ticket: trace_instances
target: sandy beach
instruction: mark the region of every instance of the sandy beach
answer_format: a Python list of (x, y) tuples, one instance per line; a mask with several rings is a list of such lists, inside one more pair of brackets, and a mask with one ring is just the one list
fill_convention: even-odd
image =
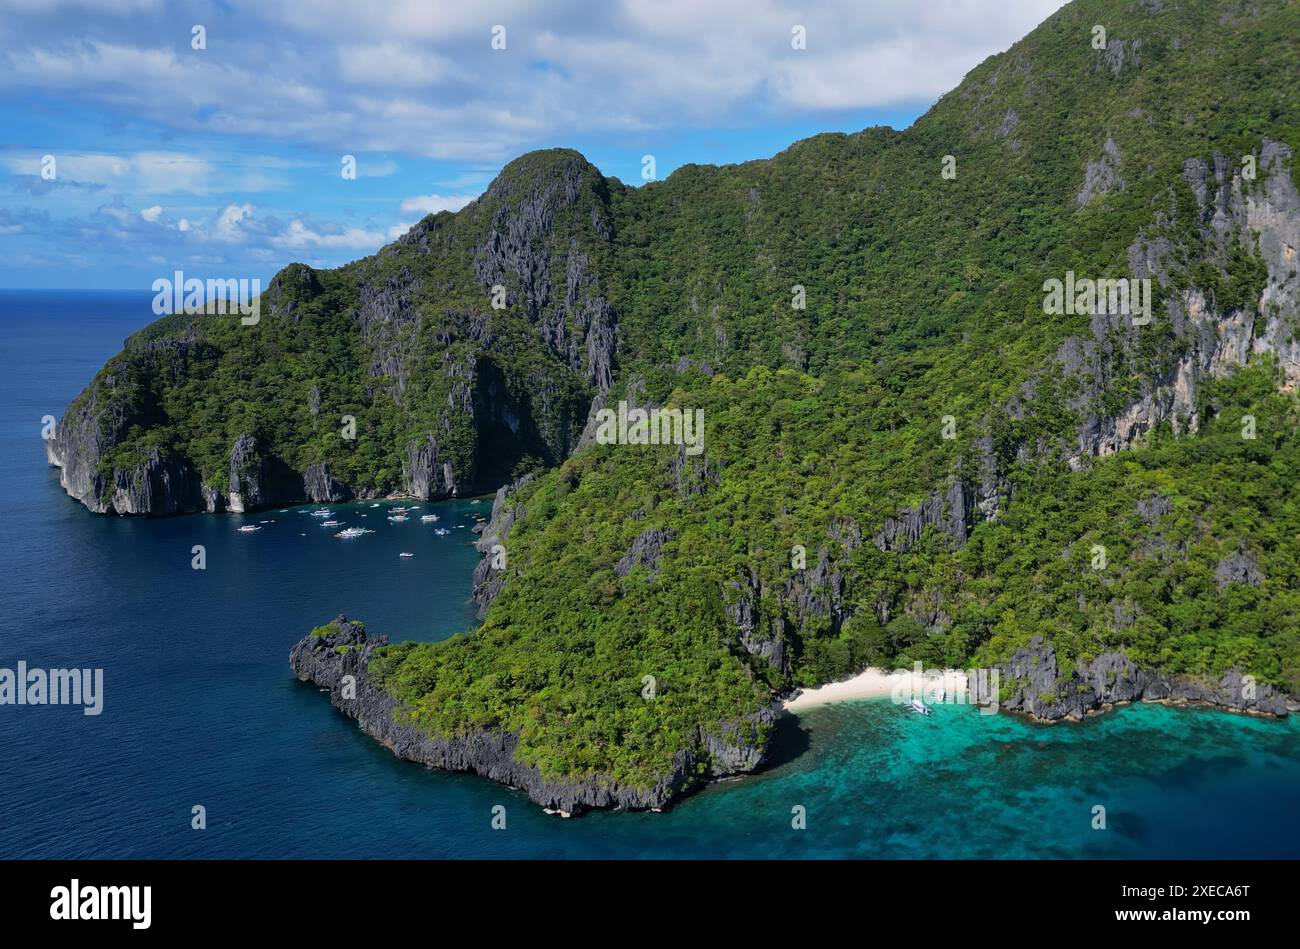
[(951, 700), (958, 691), (966, 692), (966, 674), (960, 670), (932, 670), (923, 672), (901, 669), (890, 672), (880, 668), (869, 667), (861, 673), (849, 679), (803, 690), (798, 696), (783, 703), (784, 710), (794, 712), (804, 709), (849, 700), (885, 697), (893, 697), (905, 703), (914, 696), (932, 704), (937, 689), (941, 684)]

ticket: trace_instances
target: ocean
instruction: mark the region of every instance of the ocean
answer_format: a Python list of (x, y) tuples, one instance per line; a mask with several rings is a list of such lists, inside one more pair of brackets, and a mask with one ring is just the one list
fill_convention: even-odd
[[(93, 717), (67, 706), (0, 706), (0, 858), (165, 857), (737, 858), (1300, 857), (1300, 721), (1273, 722), (1208, 711), (1135, 705), (1080, 724), (1039, 725), (954, 705), (921, 719), (879, 699), (826, 707), (783, 720), (767, 771), (711, 786), (665, 813), (597, 813), (570, 820), (545, 814), (520, 794), (476, 776), (435, 772), (394, 758), (288, 671), (287, 652), (310, 629), (343, 612), (394, 639), (435, 640), (474, 628), (470, 578), (478, 558), (469, 529), (491, 500), (428, 503), (416, 514), (439, 513), (446, 537), (419, 523), (390, 524), (369, 504), (338, 505), (339, 519), (377, 533), (340, 541), (299, 508), (246, 515), (192, 516), (152, 520), (94, 516), (63, 493), (41, 443), (41, 417), (62, 411), (129, 334), (152, 320), (149, 292), (0, 290), (0, 668), (102, 668), (103, 712)], [(190, 568), (195, 544), (206, 549), (206, 570)], [(506, 829), (491, 829), (494, 806), (506, 806)], [(206, 830), (191, 829), (195, 806), (206, 809)], [(256, 533), (238, 533), (238, 525), (262, 522)]]

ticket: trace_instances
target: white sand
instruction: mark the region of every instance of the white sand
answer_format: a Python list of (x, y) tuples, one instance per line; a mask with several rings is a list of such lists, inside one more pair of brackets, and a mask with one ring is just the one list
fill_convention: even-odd
[(869, 667), (860, 674), (850, 679), (804, 690), (796, 697), (785, 702), (783, 707), (787, 712), (855, 699), (890, 697), (907, 704), (914, 696), (933, 703), (934, 690), (941, 684), (947, 693), (950, 703), (958, 690), (964, 692), (967, 686), (966, 674), (960, 670), (927, 671), (922, 673), (904, 669), (888, 672), (879, 668)]

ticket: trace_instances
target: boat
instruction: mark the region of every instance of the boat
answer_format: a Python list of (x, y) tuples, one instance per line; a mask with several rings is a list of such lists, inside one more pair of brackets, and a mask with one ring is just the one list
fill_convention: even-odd
[(322, 508), (317, 510), (309, 512), (312, 517), (331, 517), (333, 512), (326, 508)]
[(350, 527), (338, 532), (334, 536), (340, 538), (350, 538), (362, 536), (369, 533), (374, 533), (373, 531), (358, 527)]
[(430, 523), (435, 522), (439, 520), (439, 516), (435, 514), (430, 514), (428, 515), (422, 515), (420, 519), (424, 523)]
[(246, 525), (238, 527), (238, 532), (249, 533), (254, 532), (260, 530), (262, 527), (255, 525)]
[(406, 507), (394, 507), (390, 509), (390, 513), (399, 515), (404, 514), (408, 511)]
[(332, 520), (323, 521), (320, 526), (323, 527), (337, 527), (341, 526), (341, 522), (331, 519)]
[(913, 698), (908, 706), (909, 710), (922, 715), (928, 716), (932, 714), (932, 709), (918, 698)]
[(390, 515), (388, 518), (389, 521), (395, 523), (405, 522), (410, 519), (405, 515)]
[(410, 552), (403, 552), (398, 555), (402, 559), (412, 559), (415, 555)]
[(446, 535), (450, 533), (447, 529), (443, 528), (439, 528), (435, 530), (435, 534), (440, 535)]

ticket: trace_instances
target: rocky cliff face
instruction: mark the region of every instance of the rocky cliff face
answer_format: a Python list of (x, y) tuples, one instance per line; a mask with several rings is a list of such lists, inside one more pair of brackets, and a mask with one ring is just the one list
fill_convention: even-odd
[[(1136, 327), (1127, 315), (1099, 314), (1092, 317), (1091, 336), (1067, 339), (1056, 356), (1061, 371), (1083, 383), (1071, 407), (1084, 415), (1075, 447), (1066, 460), (1077, 469), (1087, 456), (1104, 456), (1128, 448), (1159, 424), (1168, 422), (1177, 433), (1198, 428), (1196, 396), (1200, 380), (1222, 376), (1254, 355), (1270, 354), (1278, 361), (1284, 389), (1294, 392), (1300, 381), (1300, 279), (1297, 275), (1297, 249), (1300, 245), (1300, 201), (1291, 172), (1292, 155), (1288, 146), (1265, 139), (1258, 153), (1258, 180), (1243, 180), (1243, 166), (1216, 152), (1209, 161), (1191, 157), (1183, 165), (1182, 183), (1195, 195), (1195, 227), (1201, 241), (1190, 257), (1208, 262), (1231, 280), (1234, 246), (1262, 262), (1266, 276), (1255, 297), (1242, 307), (1217, 299), (1213, 289), (1178, 280), (1188, 248), (1178, 240), (1179, 211), (1173, 187), (1168, 207), (1158, 212), (1151, 232), (1139, 235), (1128, 250), (1132, 276), (1149, 279), (1166, 291), (1166, 312), (1149, 325)], [(1130, 376), (1142, 379), (1142, 395), (1113, 416), (1095, 411), (1111, 382)], [(1155, 332), (1164, 321), (1172, 337), (1159, 348), (1168, 357), (1153, 365), (1142, 361), (1141, 334)]]
[[(1265, 139), (1258, 153), (1258, 180), (1243, 180), (1242, 166), (1220, 154), (1184, 162), (1181, 183), (1170, 187), (1168, 207), (1157, 213), (1151, 232), (1138, 235), (1127, 252), (1132, 275), (1169, 289), (1164, 310), (1148, 326), (1135, 325), (1128, 314), (1092, 314), (1089, 335), (1069, 338), (1058, 348), (1053, 371), (1079, 381), (1078, 391), (1068, 405), (1080, 418), (1075, 444), (1063, 451), (1067, 464), (1078, 470), (1090, 459), (1129, 449), (1161, 423), (1169, 423), (1177, 433), (1197, 430), (1197, 387), (1204, 379), (1220, 377), (1259, 354), (1276, 358), (1284, 391), (1295, 391), (1300, 383), (1300, 200), (1291, 171), (1292, 155), (1286, 145)], [(872, 538), (879, 549), (906, 554), (930, 527), (952, 548), (962, 547), (979, 521), (996, 516), (1009, 497), (986, 436), (981, 473), (973, 481), (961, 473), (919, 503), (885, 519)], [(838, 563), (852, 548), (834, 545), (820, 550), (809, 576), (790, 581), (781, 612), (838, 629), (849, 613), (844, 596), (851, 571)], [(1185, 286), (1182, 258), (1207, 261), (1229, 279), (1235, 244), (1262, 263), (1266, 278), (1244, 306), (1229, 306), (1204, 287)], [(1108, 137), (1100, 160), (1089, 164), (1078, 205), (1125, 186), (1117, 171), (1123, 157)], [(1180, 250), (1177, 187), (1189, 187), (1196, 203), (1193, 227), (1200, 244)], [(1111, 386), (1125, 378), (1140, 379), (1142, 394), (1113, 415), (1097, 411)], [(745, 639), (754, 636), (753, 590), (734, 608), (733, 623)], [(1154, 364), (1145, 357), (1141, 334), (1158, 332), (1162, 322), (1170, 332)], [(1008, 417), (1021, 418), (1036, 394), (1030, 384), (1003, 409)], [(1248, 565), (1234, 561), (1220, 566), (1221, 585), (1233, 577), (1251, 578)], [(1018, 458), (1051, 453), (1050, 446), (1021, 445)], [(876, 609), (882, 623), (890, 617), (887, 603)]]
[(492, 183), (482, 201), (495, 207), (487, 234), (473, 252), (474, 275), (485, 292), (498, 285), (507, 289), (507, 302), (522, 306), (552, 352), (599, 391), (607, 391), (613, 381), (616, 322), (611, 308), (601, 291), (597, 261), (573, 239), (566, 240), (560, 235), (574, 225), (572, 218), (586, 216), (576, 224), (594, 233), (597, 247), (607, 247), (613, 235), (607, 184), (594, 168), (574, 152), (554, 163), (545, 180), (502, 174)]
[(1028, 646), (1016, 651), (999, 673), (1000, 695), (993, 694), (993, 678), (970, 677), (971, 698), (977, 705), (997, 701), (1000, 708), (1023, 712), (1043, 721), (1077, 720), (1113, 704), (1140, 701), (1162, 701), (1178, 704), (1192, 704), (1280, 717), (1288, 715), (1287, 698), (1268, 684), (1258, 684), (1234, 670), (1217, 681), (1201, 681), (1184, 677), (1168, 677), (1139, 668), (1121, 652), (1105, 652), (1091, 662), (1078, 662), (1066, 673), (1060, 668), (1054, 648), (1037, 637)]
[[(608, 183), (576, 151), (535, 152), (508, 165), (480, 199), (455, 216), (434, 214), (373, 256), (330, 273), (293, 263), (276, 275), (263, 295), (261, 322), (233, 332), (206, 315), (166, 317), (140, 332), (68, 409), (46, 451), (68, 493), (97, 513), (172, 514), (193, 511), (249, 511), (272, 505), (399, 493), (426, 499), (469, 495), (505, 484), (524, 460), (556, 465), (575, 450), (592, 398), (610, 387), (616, 370), (617, 319), (602, 284), (613, 232)], [(176, 386), (223, 391), (208, 401), (202, 422), (173, 418)], [(211, 456), (211, 433), (242, 430), (223, 459)], [(257, 402), (264, 415), (247, 428), (231, 418), (245, 399)], [(335, 430), (345, 415), (354, 421), (350, 447)], [(362, 458), (360, 478), (351, 461)]]
[(490, 517), (475, 543), (476, 549), (485, 556), (476, 567), (473, 577), (473, 589), (472, 598), (478, 607), (477, 614), (480, 619), (484, 617), (489, 607), (504, 585), (509, 574), (509, 557), (506, 549), (505, 567), (498, 567), (494, 549), (499, 545), (504, 549), (511, 529), (520, 511), (512, 496), (520, 488), (532, 480), (533, 475), (525, 475), (509, 485), (503, 486), (497, 490)]
[(361, 626), (340, 615), (323, 636), (308, 635), (290, 650), (290, 666), (298, 679), (329, 690), (332, 704), (398, 757), (430, 767), (474, 773), (522, 791), (536, 804), (567, 816), (593, 808), (662, 809), (711, 779), (754, 770), (762, 764), (767, 748), (746, 738), (745, 724), (770, 724), (776, 716), (776, 706), (764, 709), (750, 722), (725, 724), (714, 731), (704, 732), (676, 754), (671, 771), (662, 775), (649, 787), (631, 787), (595, 775), (583, 780), (546, 779), (537, 768), (516, 761), (517, 734), (483, 731), (460, 736), (434, 737), (406, 722), (398, 702), (371, 681), (367, 671), (375, 649), (387, 643), (386, 636), (369, 637)]
[(880, 549), (906, 552), (918, 541), (926, 527), (935, 527), (952, 547), (960, 547), (965, 543), (979, 517), (976, 494), (964, 481), (956, 480), (943, 492), (935, 491), (919, 506), (903, 509), (897, 516), (887, 518), (873, 539)]

